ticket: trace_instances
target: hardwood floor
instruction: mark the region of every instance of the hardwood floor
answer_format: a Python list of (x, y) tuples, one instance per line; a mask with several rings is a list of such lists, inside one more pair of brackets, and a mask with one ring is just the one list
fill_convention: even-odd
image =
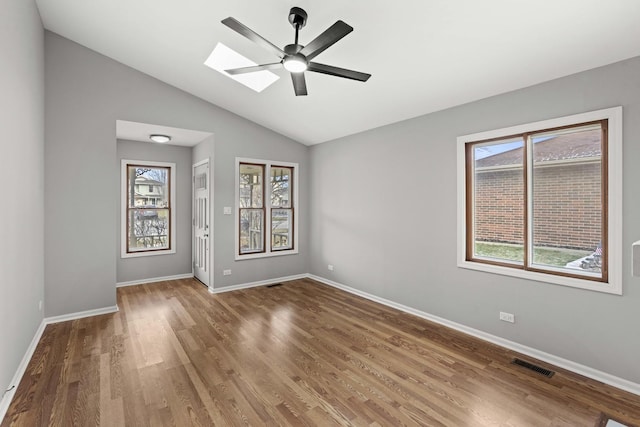
[(598, 426), (603, 412), (628, 425), (640, 425), (640, 397), (538, 362), (557, 372), (551, 379), (509, 363), (516, 356), (531, 359), (429, 322), (307, 279), (286, 282), (282, 286), (257, 288), (212, 295), (198, 282), (188, 279), (118, 289), (118, 313), (48, 325), (1, 426), (186, 426), (287, 425), (398, 426), (402, 425), (455, 426)]

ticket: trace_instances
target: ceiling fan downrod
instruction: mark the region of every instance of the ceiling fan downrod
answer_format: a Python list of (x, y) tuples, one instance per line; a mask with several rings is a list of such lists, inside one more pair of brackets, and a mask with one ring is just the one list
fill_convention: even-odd
[(295, 29), (295, 40), (294, 44), (298, 46), (299, 34), (299, 30), (306, 25), (308, 15), (304, 10), (298, 7), (291, 7), (288, 19), (290, 23)]

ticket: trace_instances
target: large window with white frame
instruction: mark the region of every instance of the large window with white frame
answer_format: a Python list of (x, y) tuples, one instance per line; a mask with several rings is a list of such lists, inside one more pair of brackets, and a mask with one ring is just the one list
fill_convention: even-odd
[(298, 253), (297, 240), (298, 165), (293, 163), (241, 158), (236, 158), (236, 259), (246, 259)]
[(620, 107), (458, 137), (458, 263), (461, 267), (616, 294), (621, 294), (621, 267), (622, 111)]
[(132, 160), (121, 160), (121, 167), (121, 257), (125, 258), (175, 253), (175, 163)]

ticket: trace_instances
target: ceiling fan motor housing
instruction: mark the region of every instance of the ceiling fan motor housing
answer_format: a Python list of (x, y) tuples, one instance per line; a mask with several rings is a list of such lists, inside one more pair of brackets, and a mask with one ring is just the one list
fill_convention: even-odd
[(297, 54), (303, 47), (302, 45), (298, 44), (289, 44), (284, 47), (284, 51), (288, 56)]
[(298, 7), (291, 7), (288, 19), (292, 26), (298, 29), (302, 28), (306, 25), (307, 19), (307, 12), (302, 9)]

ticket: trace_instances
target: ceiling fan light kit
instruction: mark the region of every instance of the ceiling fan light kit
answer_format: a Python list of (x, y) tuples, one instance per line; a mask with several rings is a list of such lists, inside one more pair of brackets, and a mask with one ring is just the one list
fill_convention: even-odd
[(306, 71), (308, 68), (308, 64), (305, 58), (301, 55), (300, 54), (289, 56), (283, 59), (283, 65), (286, 70), (293, 73), (298, 73)]
[(225, 70), (228, 74), (235, 75), (279, 68), (283, 67), (290, 72), (296, 96), (302, 96), (307, 95), (306, 82), (304, 72), (309, 71), (365, 82), (372, 75), (351, 70), (313, 62), (311, 60), (351, 32), (354, 28), (339, 20), (334, 24), (305, 46), (298, 43), (299, 30), (306, 25), (308, 15), (304, 10), (298, 7), (294, 7), (290, 9), (288, 20), (295, 30), (295, 41), (281, 49), (270, 42), (232, 17), (220, 21), (228, 27), (274, 54), (279, 58), (279, 62)]

